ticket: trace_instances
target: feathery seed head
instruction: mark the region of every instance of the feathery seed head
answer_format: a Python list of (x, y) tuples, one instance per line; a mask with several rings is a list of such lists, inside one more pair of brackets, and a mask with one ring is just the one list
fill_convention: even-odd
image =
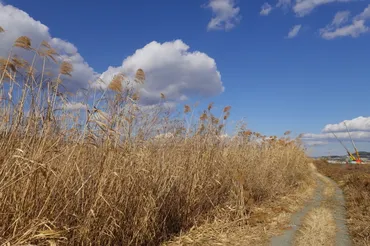
[(228, 112), (231, 108), (231, 106), (226, 106), (228, 107), (225, 107), (223, 111), (224, 113)]
[(215, 117), (212, 115), (211, 118), (212, 124), (218, 125), (217, 124), (219, 123), (219, 119)]
[(207, 114), (204, 112), (200, 117), (201, 122), (202, 121), (205, 121), (207, 118)]
[(46, 48), (51, 49), (51, 48), (50, 44), (46, 41), (44, 41), (46, 40), (42, 41), (41, 46), (45, 47)]
[(56, 50), (50, 47), (51, 48), (47, 48), (47, 47), (43, 45), (45, 47), (43, 48), (42, 48), (37, 51), (40, 56), (43, 57), (47, 57), (54, 61), (56, 64), (57, 62), (57, 61), (55, 57), (53, 57), (58, 55), (58, 54)]
[(0, 57), (0, 74), (4, 74), (4, 78), (8, 79), (12, 79), (13, 78), (11, 74), (11, 72), (15, 72), (16, 70), (16, 68), (12, 62), (7, 59)]
[(7, 69), (9, 69), (14, 72), (16, 71), (16, 67), (12, 62), (11, 60), (7, 61), (9, 60), (1, 57), (0, 58), (0, 66), (2, 71), (3, 71)]
[(144, 71), (140, 68), (136, 71), (135, 80), (136, 81), (139, 83), (144, 84), (145, 79), (145, 75)]
[(162, 93), (160, 93), (161, 99), (165, 99), (165, 95)]
[(65, 61), (64, 60), (61, 64), (59, 72), (60, 72), (60, 74), (71, 76), (72, 76), (71, 74), (73, 71), (73, 65), (70, 63)]
[(20, 68), (25, 68), (28, 64), (28, 63), (25, 59), (21, 58), (16, 55), (15, 54), (12, 58), (12, 63), (13, 63), (15, 67)]
[(191, 109), (189, 105), (185, 105), (184, 108), (184, 113), (187, 113), (191, 111)]
[(117, 92), (122, 92), (123, 88), (122, 87), (122, 83), (125, 77), (123, 74), (118, 74), (114, 76), (108, 87), (110, 89)]
[(17, 47), (22, 48), (27, 50), (31, 50), (32, 49), (31, 44), (31, 39), (29, 37), (25, 36), (20, 36), (22, 37), (17, 38), (14, 44), (14, 47)]
[(208, 111), (210, 111), (213, 107), (214, 102), (213, 104), (213, 102), (209, 104), (208, 107)]

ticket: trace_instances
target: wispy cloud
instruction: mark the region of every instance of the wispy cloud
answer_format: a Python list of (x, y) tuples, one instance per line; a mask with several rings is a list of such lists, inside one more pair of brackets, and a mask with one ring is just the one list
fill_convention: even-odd
[(322, 5), (328, 4), (336, 2), (348, 2), (357, 1), (355, 0), (296, 0), (296, 2), (294, 6), (293, 7), (294, 12), (299, 16), (301, 17), (309, 14), (316, 8)]
[(340, 37), (344, 37), (349, 36), (356, 38), (370, 30), (368, 26), (366, 26), (366, 20), (370, 18), (370, 4), (368, 7), (364, 9), (364, 11), (358, 15), (353, 18), (351, 24), (345, 25), (349, 20), (350, 13), (347, 11), (338, 12), (334, 17), (332, 23), (328, 25), (324, 28), (320, 29), (320, 33), (323, 38), (328, 40), (333, 39)]
[(293, 38), (297, 36), (302, 26), (300, 25), (296, 25), (292, 27), (288, 34), (287, 38)]
[(364, 10), (363, 12), (358, 15), (354, 17), (354, 20), (363, 20), (370, 19), (370, 3)]
[(340, 37), (350, 36), (354, 38), (356, 38), (360, 36), (360, 35), (369, 31), (369, 27), (366, 26), (364, 20), (358, 20), (349, 25), (341, 27), (331, 31), (326, 29), (321, 30), (321, 36), (325, 39), (332, 39)]
[(265, 16), (269, 15), (273, 9), (273, 7), (268, 3), (264, 3), (261, 8), (260, 15)]
[(278, 2), (276, 6), (279, 7), (285, 8), (285, 9), (290, 7), (291, 6), (291, 2), (293, 1), (290, 0), (278, 0)]
[(332, 25), (337, 26), (341, 26), (343, 24), (347, 23), (349, 19), (350, 15), (350, 11), (339, 11), (341, 12), (337, 12), (332, 22)]
[(328, 143), (328, 141), (311, 140), (305, 140), (307, 141), (303, 141), (305, 145), (310, 147), (319, 146), (327, 145)]
[(236, 6), (236, 4), (235, 0), (210, 0), (206, 7), (211, 9), (212, 11), (213, 16), (209, 23), (208, 24), (208, 30), (229, 30), (235, 27), (240, 21), (242, 17), (241, 18), (240, 12), (240, 8)]
[[(322, 140), (326, 140), (331, 141), (336, 140), (335, 136), (331, 133), (323, 133), (319, 134), (304, 134), (303, 139), (305, 141)], [(350, 132), (352, 138), (357, 141), (370, 141), (370, 132), (358, 131), (354, 132)], [(343, 140), (350, 140), (349, 136), (347, 132), (339, 132), (334, 134), (340, 139)]]

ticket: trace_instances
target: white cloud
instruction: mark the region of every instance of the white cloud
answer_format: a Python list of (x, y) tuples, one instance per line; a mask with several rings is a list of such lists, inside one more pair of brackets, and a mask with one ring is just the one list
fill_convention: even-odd
[(341, 122), (337, 124), (329, 124), (325, 126), (322, 132), (326, 133), (333, 132), (345, 132), (346, 130), (346, 124), (350, 132), (351, 131), (369, 131), (370, 133), (370, 117), (365, 117), (361, 116), (350, 120), (346, 120)]
[(356, 20), (351, 23), (351, 24), (341, 27), (334, 29), (326, 27), (326, 28), (320, 30), (320, 33), (323, 38), (328, 40), (340, 37), (350, 36), (354, 38), (356, 38), (360, 36), (360, 35), (369, 31), (369, 27), (366, 26), (364, 20)]
[(346, 2), (357, 1), (355, 0), (296, 0), (296, 2), (294, 6), (293, 7), (294, 12), (299, 16), (301, 17), (306, 15), (312, 12), (313, 9), (322, 5), (337, 2)]
[(365, 20), (370, 19), (370, 3), (364, 10), (363, 12), (355, 17), (354, 20)]
[(350, 11), (339, 11), (341, 12), (337, 12), (332, 22), (332, 25), (336, 26), (340, 26), (348, 22), (350, 14)]
[(206, 7), (211, 9), (213, 14), (213, 16), (211, 20), (208, 24), (208, 30), (229, 30), (233, 28), (240, 22), (241, 18), (240, 12), (240, 8), (236, 6), (235, 0), (210, 0)]
[[(309, 133), (311, 134), (304, 134), (303, 139), (304, 141), (311, 140), (336, 140), (335, 136), (331, 133), (327, 133), (315, 134)], [(351, 132), (350, 130), (351, 137), (356, 141), (370, 141), (370, 132), (364, 131), (359, 131)], [(337, 133), (334, 134), (340, 139), (343, 140), (350, 140), (349, 136), (347, 132), (339, 132)]]
[[(167, 105), (173, 105), (173, 102), (183, 101), (192, 95), (213, 96), (223, 92), (224, 88), (222, 85), (221, 76), (217, 68), (215, 61), (206, 54), (196, 51), (191, 53), (188, 46), (180, 40), (163, 43), (151, 42), (141, 49), (137, 50), (133, 55), (124, 60), (122, 66), (118, 67), (109, 67), (108, 70), (101, 75), (94, 72), (94, 69), (90, 67), (79, 53), (77, 48), (71, 43), (56, 37), (52, 37), (49, 32), (49, 28), (40, 22), (35, 20), (23, 11), (9, 5), (0, 4), (0, 24), (6, 31), (0, 34), (0, 56), (7, 56), (10, 49), (17, 38), (24, 35), (29, 36), (32, 40), (32, 46), (37, 46), (44, 40), (57, 50), (60, 55), (61, 59), (69, 61), (73, 66), (72, 78), (65, 77), (63, 85), (67, 85), (67, 89), (74, 92), (82, 88), (87, 88), (90, 86), (89, 82), (95, 81), (99, 76), (109, 82), (114, 74), (122, 71), (128, 75), (133, 75), (138, 68), (142, 68), (146, 72), (147, 80), (145, 86), (142, 90), (142, 94), (143, 102), (147, 105), (159, 102), (160, 93), (164, 93), (167, 99), (171, 101)], [(32, 59), (32, 52), (17, 49), (17, 51), (23, 57)], [(217, 3), (213, 2), (209, 4), (214, 8), (217, 13)], [(52, 70), (56, 76), (58, 68), (55, 64)], [(237, 13), (240, 11), (232, 6), (232, 13)], [(230, 24), (232, 18), (224, 21)], [(75, 105), (69, 105), (69, 107), (78, 107)], [(233, 2), (226, 1), (228, 4)]]
[(271, 5), (268, 3), (264, 3), (261, 8), (260, 15), (266, 16), (270, 14), (270, 13), (273, 9)]
[(328, 25), (324, 28), (320, 29), (320, 33), (323, 38), (328, 40), (340, 37), (350, 36), (356, 38), (370, 30), (368, 26), (366, 26), (366, 20), (370, 18), (370, 4), (368, 7), (364, 9), (364, 11), (352, 19), (352, 23), (344, 26), (343, 24), (347, 23), (350, 15), (349, 11), (338, 12), (335, 16), (331, 24)]
[(292, 28), (288, 34), (287, 38), (293, 38), (297, 36), (301, 28), (301, 25), (296, 25), (292, 27)]
[(207, 96), (214, 96), (224, 91), (222, 84), (221, 77), (216, 65), (215, 61), (206, 54), (196, 51), (192, 52), (188, 51), (190, 47), (180, 40), (176, 40), (172, 42), (159, 43), (154, 41), (139, 49), (131, 56), (125, 59), (120, 67), (109, 67), (108, 70), (101, 75), (101, 79), (108, 84), (116, 73), (123, 73), (131, 77), (138, 68), (142, 68), (146, 74), (145, 86), (141, 90), (141, 102), (145, 104), (152, 104), (157, 103), (160, 99), (160, 93), (164, 94), (167, 100), (172, 101), (186, 100), (189, 97), (194, 95)]
[(352, 138), (356, 141), (370, 141), (370, 117), (365, 117), (361, 116), (350, 120), (346, 120), (336, 124), (329, 124), (324, 127), (321, 133), (317, 134), (310, 133), (304, 134), (302, 139), (306, 142), (315, 141), (336, 141), (336, 137), (331, 133), (334, 132), (337, 137), (342, 140), (351, 140), (344, 124), (346, 124), (350, 133)]
[[(40, 22), (35, 20), (26, 13), (25, 12), (10, 5), (5, 5), (0, 3), (0, 20), (1, 26), (5, 29), (5, 33), (1, 33), (0, 38), (0, 56), (7, 56), (10, 49), (17, 38), (21, 36), (27, 36), (31, 38), (33, 47), (37, 47), (44, 39), (46, 41), (56, 49), (58, 53), (62, 55), (61, 58), (71, 62), (74, 67), (74, 71), (72, 73), (73, 78), (64, 82), (64, 84), (68, 89), (73, 90), (83, 87), (87, 87), (87, 81), (96, 79), (96, 75), (94, 71), (84, 60), (74, 45), (61, 39), (50, 37), (49, 28)], [(22, 56), (22, 57), (31, 59), (32, 53), (18, 49), (14, 51)], [(55, 64), (52, 69), (53, 71), (57, 71), (57, 67)]]
[(278, 7), (287, 8), (291, 6), (291, 0), (278, 0), (278, 2), (276, 6)]

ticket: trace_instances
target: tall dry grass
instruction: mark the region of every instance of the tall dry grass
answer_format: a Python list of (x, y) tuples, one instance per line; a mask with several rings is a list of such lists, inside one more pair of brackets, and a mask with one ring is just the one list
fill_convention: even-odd
[[(216, 117), (212, 112), (212, 104), (198, 119), (186, 124), (183, 118), (174, 117), (160, 105), (147, 110), (139, 104), (140, 96), (139, 90), (145, 79), (145, 73), (139, 69), (133, 81), (121, 73), (111, 80), (108, 90), (102, 90), (97, 97), (88, 96), (90, 101), (85, 103), (86, 109), (71, 112), (64, 107), (70, 103), (67, 92), (63, 91), (63, 79), (72, 74), (74, 68), (68, 62), (62, 61), (50, 45), (44, 42), (35, 49), (29, 37), (19, 37), (7, 57), (1, 58), (0, 71), (1, 114), (0, 133), (0, 243), (13, 245), (28, 244), (47, 245), (51, 244), (84, 245), (157, 245), (182, 231), (218, 216), (247, 220), (250, 207), (256, 204), (269, 202), (292, 191), (309, 179), (309, 170), (304, 152), (296, 139), (289, 139), (288, 134), (282, 138), (268, 138), (240, 127), (237, 137), (226, 139), (221, 138), (231, 107), (225, 108), (221, 117)], [(17, 48), (34, 54), (33, 59), (27, 62), (13, 55)], [(46, 66), (61, 66), (54, 80), (48, 76)], [(186, 106), (182, 115), (188, 119), (195, 115), (192, 108)], [(165, 94), (160, 97), (165, 101)]]

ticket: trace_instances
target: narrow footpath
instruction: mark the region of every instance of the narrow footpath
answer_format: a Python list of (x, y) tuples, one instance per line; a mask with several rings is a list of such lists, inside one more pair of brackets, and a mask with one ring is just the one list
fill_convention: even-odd
[(314, 196), (310, 201), (306, 203), (305, 207), (292, 215), (290, 227), (281, 234), (272, 238), (269, 245), (276, 246), (294, 245), (297, 246), (317, 246), (321, 245), (330, 246), (347, 246), (351, 245), (351, 242), (346, 224), (346, 216), (345, 203), (342, 191), (333, 180), (318, 173), (314, 165), (310, 164), (315, 173), (317, 185)]

